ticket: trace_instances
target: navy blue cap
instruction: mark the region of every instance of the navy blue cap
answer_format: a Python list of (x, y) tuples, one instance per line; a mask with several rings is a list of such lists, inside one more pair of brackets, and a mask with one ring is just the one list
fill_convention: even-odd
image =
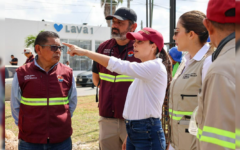
[(134, 10), (131, 9), (126, 7), (122, 7), (118, 9), (114, 14), (115, 15), (110, 15), (106, 17), (106, 20), (110, 20), (114, 18), (116, 18), (120, 20), (130, 20), (134, 22), (138, 21), (137, 20), (137, 16)]

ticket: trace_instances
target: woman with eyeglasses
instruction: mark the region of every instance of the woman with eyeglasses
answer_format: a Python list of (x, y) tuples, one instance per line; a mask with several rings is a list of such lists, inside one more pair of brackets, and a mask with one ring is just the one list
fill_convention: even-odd
[(68, 52), (71, 56), (75, 55), (86, 56), (102, 65), (112, 72), (116, 72), (120, 74), (127, 75), (135, 78), (128, 90), (125, 106), (124, 107), (123, 116), (126, 120), (127, 137), (121, 149), (134, 150), (166, 150), (166, 145), (164, 133), (161, 125), (162, 107), (165, 97), (166, 90), (171, 80), (171, 63), (167, 53), (163, 48), (164, 44), (162, 34), (155, 30), (150, 28), (145, 28), (136, 33), (132, 32), (127, 33), (127, 38), (131, 40), (135, 40), (134, 47), (134, 56), (140, 59), (141, 63), (125, 61), (105, 55), (82, 49), (74, 45), (62, 43), (70, 48)]
[(194, 110), (198, 105), (198, 93), (201, 88), (203, 81), (208, 69), (212, 62), (210, 54), (211, 56), (212, 51), (208, 49), (211, 47), (207, 44), (207, 40), (209, 35), (207, 30), (203, 24), (203, 20), (206, 18), (205, 14), (199, 11), (189, 11), (180, 16), (179, 20), (178, 20), (176, 29), (173, 29), (175, 33), (173, 37), (178, 48), (178, 51), (184, 51), (188, 52), (185, 56), (186, 62), (180, 66), (172, 82), (171, 83), (169, 97), (169, 105), (170, 127), (169, 138), (170, 136), (170, 150), (175, 148), (175, 150), (196, 150), (196, 136), (190, 134), (188, 130), (190, 119), (192, 114)]

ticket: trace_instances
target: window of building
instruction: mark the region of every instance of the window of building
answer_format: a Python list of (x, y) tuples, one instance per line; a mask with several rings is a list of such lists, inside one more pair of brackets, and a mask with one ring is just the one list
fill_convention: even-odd
[[(70, 63), (70, 67), (75, 71), (75, 70), (79, 71), (83, 70), (87, 70), (91, 67), (92, 63), (91, 59), (87, 58), (89, 57), (83, 56), (75, 56), (71, 57), (70, 55), (69, 59)], [(72, 44), (77, 45), (79, 47), (90, 50), (92, 49), (91, 42), (91, 40), (69, 40), (69, 43)]]
[[(63, 62), (61, 63), (66, 64), (66, 61), (70, 59), (68, 58), (69, 56), (67, 53), (68, 48), (66, 47), (68, 46), (64, 46), (64, 49), (61, 54), (60, 62)], [(60, 40), (62, 44), (63, 41), (64, 43), (68, 43), (68, 39), (62, 39)]]
[(96, 51), (101, 43), (103, 43), (103, 41), (95, 41), (95, 51)]

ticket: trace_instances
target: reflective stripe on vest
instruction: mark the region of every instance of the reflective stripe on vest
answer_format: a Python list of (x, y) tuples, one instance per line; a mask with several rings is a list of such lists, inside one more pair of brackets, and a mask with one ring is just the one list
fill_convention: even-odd
[(172, 115), (172, 119), (175, 120), (181, 120), (184, 115), (191, 116), (193, 112), (189, 112), (177, 111), (170, 109), (169, 108), (169, 113), (170, 119)]
[(116, 76), (103, 73), (99, 72), (100, 79), (105, 81), (112, 82), (133, 82), (134, 80), (134, 78), (129, 76), (123, 75), (118, 75)]
[(134, 80), (134, 78), (129, 76), (123, 75), (117, 75), (116, 77), (116, 81), (114, 82), (133, 82)]
[(199, 129), (198, 128), (198, 133), (197, 138), (201, 141), (218, 145), (222, 147), (233, 149), (235, 149), (235, 133), (228, 131), (220, 129), (207, 126), (204, 126), (203, 130)]
[(237, 148), (240, 148), (240, 129), (236, 129), (236, 144)]
[[(31, 106), (47, 106), (47, 98), (28, 98), (22, 97), (21, 102), (23, 104)], [(68, 97), (61, 97), (57, 98), (49, 98), (49, 105), (64, 105), (69, 103)]]

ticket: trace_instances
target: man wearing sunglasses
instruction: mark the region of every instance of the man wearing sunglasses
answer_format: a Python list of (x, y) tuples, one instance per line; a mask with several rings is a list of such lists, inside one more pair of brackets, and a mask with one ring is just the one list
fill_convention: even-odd
[(59, 62), (63, 46), (61, 46), (59, 37), (56, 33), (49, 31), (45, 31), (40, 33), (39, 33), (35, 41), (34, 47), (37, 54), (33, 62), (28, 63), (25, 65), (18, 68), (13, 79), (11, 101), (11, 105), (12, 115), (15, 120), (15, 122), (19, 129), (19, 144), (18, 146), (19, 150), (26, 149), (42, 150), (43, 149), (57, 149), (72, 150), (71, 134), (72, 136), (71, 117), (76, 107), (77, 103), (76, 87), (73, 75), (72, 69)]

